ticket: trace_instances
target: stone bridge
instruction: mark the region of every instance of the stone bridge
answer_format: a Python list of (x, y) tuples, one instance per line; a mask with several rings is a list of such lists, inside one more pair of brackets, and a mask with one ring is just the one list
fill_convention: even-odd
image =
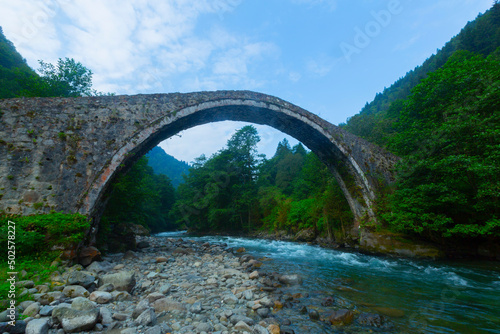
[(139, 158), (163, 140), (181, 131), (198, 125), (225, 120), (242, 121), (267, 125), (286, 133), (300, 141), (319, 156), (337, 178), (353, 212), (357, 227), (363, 217), (375, 219), (372, 205), (377, 196), (378, 189), (393, 180), (392, 168), (397, 158), (380, 148), (340, 129), (306, 110), (275, 97), (248, 91), (217, 91), (213, 92), (178, 93), (151, 95), (66, 98), (28, 98), (0, 100), (0, 210), (10, 213), (21, 214), (45, 213), (51, 210), (66, 212), (80, 212), (98, 221), (104, 205), (103, 196), (116, 176), (127, 169)]

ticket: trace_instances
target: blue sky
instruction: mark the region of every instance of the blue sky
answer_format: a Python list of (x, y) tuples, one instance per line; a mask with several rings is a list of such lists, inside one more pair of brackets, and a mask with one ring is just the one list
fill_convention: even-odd
[[(184, 92), (225, 89), (248, 89), (280, 97), (310, 111), (335, 124), (341, 123), (356, 113), (378, 93), (437, 51), (468, 22), (491, 7), (493, 0), (191, 0), (38, 0), (0, 0), (0, 23), (6, 36), (12, 41), (31, 67), (38, 68), (37, 59), (54, 62), (60, 57), (72, 57), (94, 71), (94, 85), (97, 90), (122, 94)], [(161, 146), (171, 155), (188, 162), (203, 153), (209, 155), (221, 148), (241, 123), (223, 122), (194, 128), (163, 142)], [(266, 127), (258, 126), (262, 139), (259, 150), (271, 156), (284, 134)]]

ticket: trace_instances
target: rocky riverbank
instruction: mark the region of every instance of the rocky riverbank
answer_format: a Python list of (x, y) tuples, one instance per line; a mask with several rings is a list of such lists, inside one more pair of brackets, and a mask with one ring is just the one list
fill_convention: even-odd
[[(262, 263), (247, 255), (237, 256), (220, 245), (203, 244), (187, 240), (149, 237), (141, 237), (136, 252), (131, 251), (106, 257), (100, 262), (94, 262), (85, 268), (79, 265), (67, 268), (62, 272), (53, 272), (51, 284), (35, 286), (32, 281), (19, 281), (18, 285), (23, 290), (22, 294), (31, 293), (33, 300), (22, 302), (16, 310), (23, 320), (16, 321), (16, 327), (8, 324), (9, 309), (2, 314), (1, 332), (38, 334), (47, 333), (101, 332), (106, 331), (125, 334), (140, 333), (154, 334), (169, 333), (289, 333), (285, 325), (287, 321), (271, 314), (277, 305), (270, 293), (279, 282), (261, 275), (258, 270)], [(297, 282), (298, 276), (293, 275), (274, 277), (284, 284)]]

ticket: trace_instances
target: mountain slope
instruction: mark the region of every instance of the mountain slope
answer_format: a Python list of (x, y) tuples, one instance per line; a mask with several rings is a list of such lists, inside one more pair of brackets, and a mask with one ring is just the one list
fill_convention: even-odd
[(457, 36), (453, 37), (444, 47), (425, 61), (422, 65), (417, 67), (408, 73), (382, 92), (377, 94), (372, 103), (367, 103), (360, 113), (347, 120), (347, 124), (343, 126), (350, 132), (380, 145), (384, 145), (382, 129), (377, 126), (381, 119), (384, 119), (393, 102), (402, 99), (406, 99), (409, 95), (412, 88), (419, 84), (422, 79), (426, 78), (429, 73), (441, 68), (456, 51), (463, 50), (481, 54), (487, 56), (495, 51), (500, 45), (500, 2), (496, 1), (492, 8), (482, 15), (480, 15), (473, 21), (468, 23)]
[(149, 158), (149, 166), (151, 166), (156, 174), (163, 174), (168, 176), (171, 180), (174, 187), (177, 188), (178, 185), (184, 181), (182, 175), (184, 174), (188, 174), (189, 166), (186, 162), (177, 160), (173, 156), (169, 155), (161, 148), (157, 146), (145, 155)]
[(11, 42), (4, 36), (2, 28), (0, 26), (0, 98), (9, 98), (16, 97), (25, 87), (27, 77), (38, 76), (27, 64), (21, 55), (17, 51), (12, 42)]

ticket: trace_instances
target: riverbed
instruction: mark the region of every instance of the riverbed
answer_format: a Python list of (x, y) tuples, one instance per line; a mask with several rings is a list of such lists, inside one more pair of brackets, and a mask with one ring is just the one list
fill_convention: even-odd
[[(286, 300), (288, 296), (299, 296), (296, 301), (292, 298), (279, 313), (290, 320), (296, 333), (367, 333), (371, 330), (380, 332), (403, 333), (500, 333), (500, 264), (496, 262), (456, 262), (404, 259), (367, 255), (355, 252), (327, 249), (312, 245), (291, 242), (220, 236), (189, 236), (182, 232), (164, 232), (156, 236), (172, 238), (181, 237), (213, 243), (225, 243), (230, 247), (236, 248), (244, 247), (247, 253), (264, 260), (261, 270), (269, 273), (276, 272), (283, 274), (298, 274), (303, 280), (302, 285), (281, 288), (279, 292)], [(358, 313), (382, 314), (390, 326), (369, 329), (356, 323), (343, 327), (332, 327), (325, 321), (311, 321), (307, 315), (300, 312), (304, 307), (317, 310), (323, 318), (328, 316), (328, 312), (340, 308), (350, 309)]]

